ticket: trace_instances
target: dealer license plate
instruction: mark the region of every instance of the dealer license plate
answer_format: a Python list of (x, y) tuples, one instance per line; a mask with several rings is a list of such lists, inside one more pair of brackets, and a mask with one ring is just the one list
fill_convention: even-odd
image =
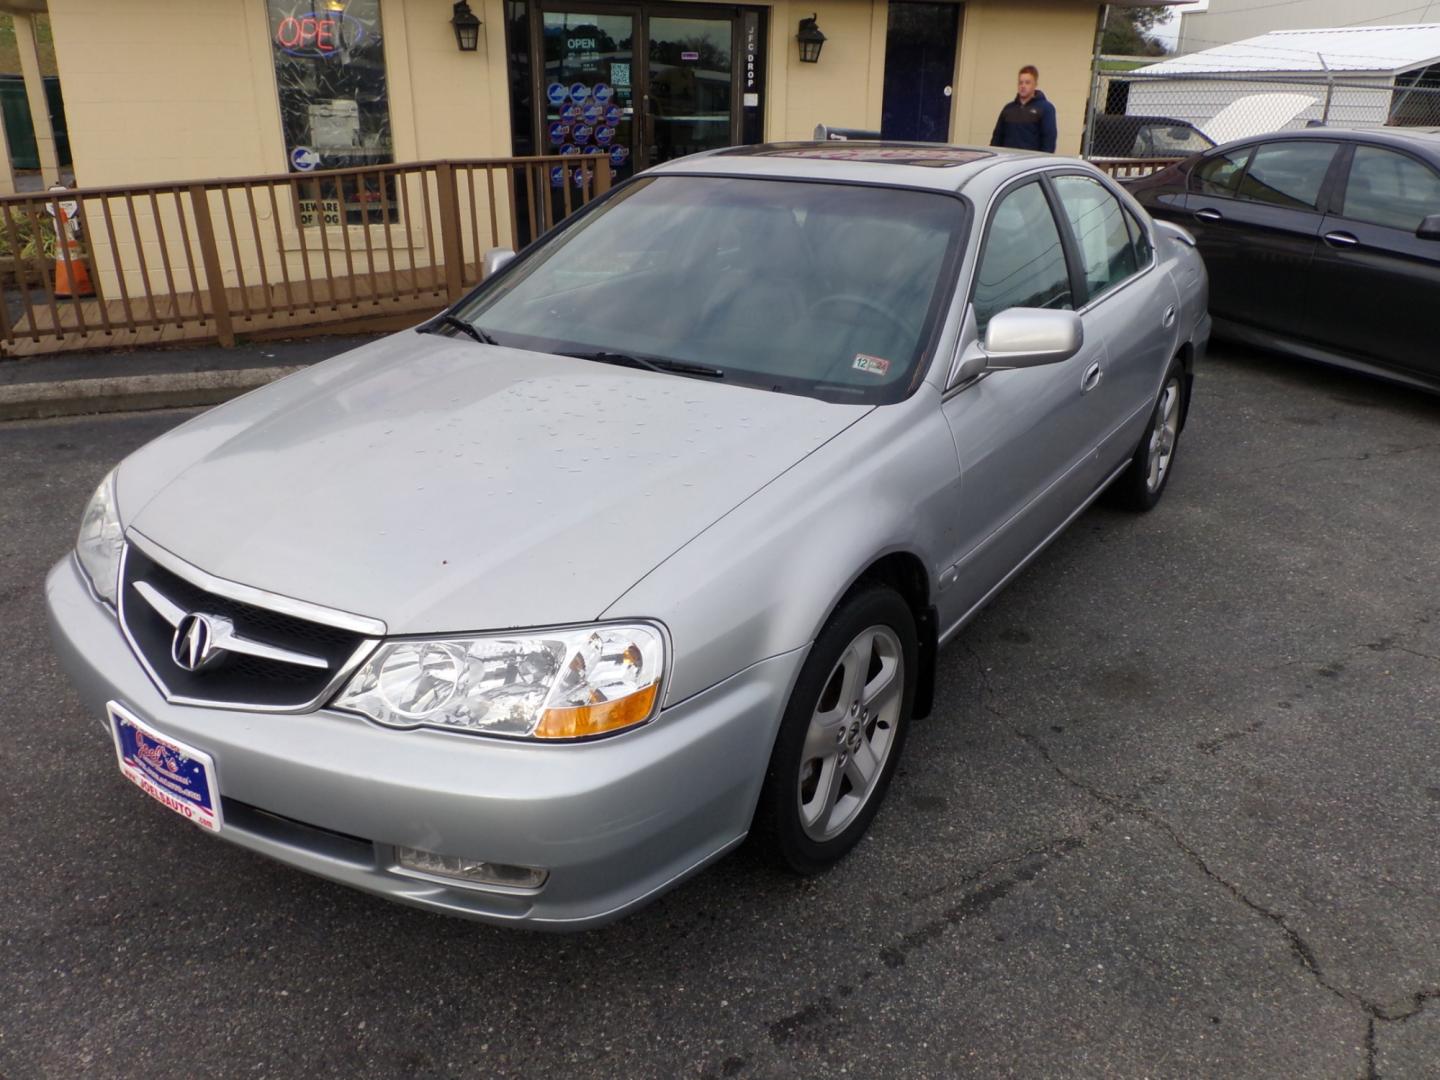
[(218, 832), (222, 824), (220, 801), (213, 760), (209, 755), (161, 733), (115, 702), (109, 702), (107, 708), (121, 772), (144, 792), (167, 808), (206, 830)]

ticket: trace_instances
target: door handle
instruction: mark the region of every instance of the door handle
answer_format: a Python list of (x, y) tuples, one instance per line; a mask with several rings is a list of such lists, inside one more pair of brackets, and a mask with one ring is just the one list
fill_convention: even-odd
[(1087, 393), (1099, 385), (1103, 376), (1103, 372), (1099, 362), (1093, 362), (1086, 370), (1082, 379), (1082, 393)]
[(1349, 233), (1341, 231), (1337, 231), (1326, 234), (1323, 238), (1327, 244), (1333, 247), (1339, 247), (1346, 248), (1358, 246), (1360, 242), (1357, 237)]
[(1174, 325), (1176, 318), (1177, 310), (1175, 306), (1171, 304), (1164, 313), (1163, 322), (1163, 326), (1168, 328)]
[(1194, 216), (1198, 219), (1210, 222), (1218, 222), (1222, 220), (1223, 216), (1219, 211), (1212, 208), (1204, 208), (1194, 212)]

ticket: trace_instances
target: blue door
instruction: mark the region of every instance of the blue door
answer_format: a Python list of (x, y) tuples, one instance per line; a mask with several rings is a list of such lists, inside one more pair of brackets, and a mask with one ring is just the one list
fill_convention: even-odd
[(951, 97), (959, 26), (960, 4), (952, 3), (894, 0), (889, 5), (883, 92), (881, 133), (884, 139), (913, 141), (944, 142), (949, 141)]

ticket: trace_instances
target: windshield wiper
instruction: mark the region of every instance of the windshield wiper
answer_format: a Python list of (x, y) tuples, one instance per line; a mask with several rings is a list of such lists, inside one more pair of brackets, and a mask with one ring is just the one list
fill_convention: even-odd
[(450, 313), (444, 313), (425, 328), (423, 332), (434, 332), (438, 324), (460, 330), (479, 343), (489, 345), (498, 345), (497, 341), (487, 332), (471, 323)]
[(718, 368), (662, 358), (648, 358), (632, 354), (602, 350), (562, 352), (558, 354), (579, 359), (632, 367), (659, 372), (723, 380), (726, 372)]

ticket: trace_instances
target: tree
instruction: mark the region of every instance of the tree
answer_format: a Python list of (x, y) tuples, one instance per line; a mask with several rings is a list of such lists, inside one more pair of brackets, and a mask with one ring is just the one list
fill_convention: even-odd
[(1162, 43), (1150, 36), (1156, 26), (1168, 22), (1173, 15), (1168, 7), (1121, 8), (1113, 5), (1109, 8), (1102, 45), (1102, 52), (1112, 55), (1155, 56), (1166, 54), (1167, 50)]

